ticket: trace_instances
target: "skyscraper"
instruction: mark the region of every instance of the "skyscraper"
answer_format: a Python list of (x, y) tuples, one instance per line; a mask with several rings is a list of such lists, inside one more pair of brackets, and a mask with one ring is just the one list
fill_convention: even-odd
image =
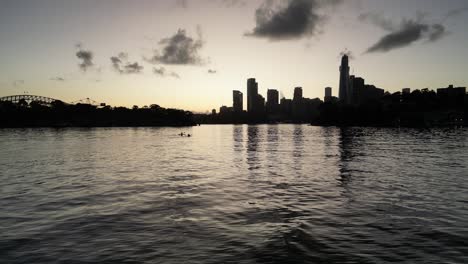
[(243, 93), (239, 91), (235, 90), (233, 92), (233, 108), (234, 112), (239, 113), (243, 111)]
[(326, 87), (325, 90), (325, 94), (324, 101), (326, 102), (330, 102), (332, 99), (332, 88), (330, 87)]
[(294, 94), (292, 106), (292, 113), (293, 119), (298, 120), (300, 120), (304, 115), (305, 110), (303, 96), (303, 92), (302, 87), (296, 87), (294, 90)]
[(278, 90), (270, 89), (268, 89), (267, 94), (267, 101), (266, 105), (267, 111), (269, 114), (277, 113), (279, 110), (279, 94)]
[(249, 113), (254, 113), (257, 104), (258, 96), (258, 84), (255, 79), (256, 78), (249, 78), (247, 82), (247, 109)]
[(358, 105), (362, 103), (364, 90), (365, 90), (365, 81), (363, 78), (355, 76), (351, 76), (350, 79), (349, 85), (350, 89), (350, 93), (348, 95), (348, 100), (351, 104)]
[(346, 103), (350, 103), (349, 100), (350, 98), (348, 93), (350, 93), (350, 88), (349, 84), (350, 78), (349, 71), (350, 73), (349, 60), (348, 55), (344, 55), (342, 58), (340, 69), (340, 75), (339, 94), (339, 98), (341, 102)]
[(294, 95), (293, 100), (297, 101), (302, 99), (303, 97), (303, 92), (302, 87), (296, 87), (294, 90)]

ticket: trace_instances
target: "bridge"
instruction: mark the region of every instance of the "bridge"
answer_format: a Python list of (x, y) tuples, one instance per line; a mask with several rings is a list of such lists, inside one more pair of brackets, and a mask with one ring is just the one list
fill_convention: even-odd
[[(0, 102), (11, 102), (15, 104), (17, 104), (21, 102), (26, 102), (29, 104), (32, 102), (36, 102), (43, 105), (48, 105), (50, 106), (53, 102), (58, 101), (63, 102), (63, 101), (56, 99), (51, 98), (42, 96), (23, 94), (25, 95), (14, 95), (10, 96), (0, 97)], [(73, 105), (80, 104), (87, 104), (92, 105), (98, 107), (103, 107), (107, 105), (104, 103), (99, 103), (89, 98), (79, 100), (69, 103)]]
[(30, 104), (31, 102), (35, 102), (46, 105), (51, 105), (53, 102), (58, 101), (62, 101), (60, 100), (42, 96), (23, 94), (25, 95), (14, 95), (10, 96), (0, 97), (0, 103), (1, 101), (5, 102), (8, 101), (16, 104), (24, 101)]

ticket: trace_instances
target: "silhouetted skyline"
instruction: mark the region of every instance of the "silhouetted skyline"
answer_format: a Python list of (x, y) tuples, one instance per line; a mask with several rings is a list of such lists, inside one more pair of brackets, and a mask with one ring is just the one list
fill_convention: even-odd
[[(36, 1), (3, 1), (0, 10), (0, 32), (2, 37), (0, 75), (0, 96), (28, 93), (58, 98), (68, 102), (87, 97), (116, 106), (148, 105), (156, 101), (163, 106), (204, 112), (212, 108), (212, 104), (228, 105), (231, 100), (230, 91), (243, 89), (244, 82), (250, 75), (262, 81), (258, 92), (265, 96), (268, 89), (275, 89), (289, 98), (294, 97), (291, 87), (302, 86), (305, 98), (323, 97), (323, 87), (330, 86), (337, 90), (336, 68), (342, 54), (348, 54), (353, 65), (349, 74), (364, 73), (368, 82), (394, 93), (405, 87), (420, 88), (437, 88), (455, 82), (462, 86), (467, 86), (465, 70), (468, 52), (465, 46), (468, 36), (464, 27), (467, 22), (466, 1), (413, 0), (409, 1), (358, 0), (338, 1), (304, 0), (274, 1), (269, 6), (265, 0), (239, 1), (212, 0), (160, 1), (141, 0), (137, 2), (127, 0), (75, 1), (42, 0)], [(293, 15), (296, 10), (303, 10), (300, 16)]]

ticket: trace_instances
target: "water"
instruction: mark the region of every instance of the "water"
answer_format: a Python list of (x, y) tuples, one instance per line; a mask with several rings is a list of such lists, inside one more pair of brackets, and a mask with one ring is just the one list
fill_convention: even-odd
[[(468, 130), (411, 130), (359, 128), (344, 129), (315, 127), (299, 125), (266, 125), (262, 126), (206, 126), (182, 129), (178, 128), (22, 129), (0, 131), (0, 263), (384, 263), (395, 262), (418, 263), (468, 263)], [(190, 138), (177, 136), (182, 130), (194, 136)]]

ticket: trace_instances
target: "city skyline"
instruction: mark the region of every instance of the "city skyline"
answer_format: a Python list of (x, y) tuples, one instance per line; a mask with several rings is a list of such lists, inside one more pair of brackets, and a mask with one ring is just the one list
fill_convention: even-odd
[[(342, 53), (349, 53), (352, 64), (350, 75), (365, 76), (370, 82), (392, 93), (407, 87), (414, 89), (428, 88), (436, 89), (452, 83), (457, 86), (466, 86), (465, 64), (468, 58), (468, 52), (464, 45), (468, 36), (462, 26), (468, 21), (465, 1), (395, 1), (391, 3), (380, 1), (335, 1), (303, 0), (284, 2), (278, 6), (267, 6), (264, 1), (143, 1), (136, 4), (129, 1), (84, 1), (69, 3), (52, 0), (44, 0), (33, 3), (26, 1), (2, 1), (0, 11), (0, 34), (2, 38), (0, 54), (4, 63), (0, 67), (0, 96), (29, 93), (70, 101), (88, 97), (117, 106), (148, 105), (156, 102), (162, 106), (180, 108), (197, 112), (205, 112), (219, 105), (231, 105), (233, 90), (245, 91), (245, 80), (254, 76), (260, 81), (257, 93), (267, 95), (267, 90), (276, 89), (283, 97), (292, 98), (293, 87), (303, 87), (304, 98), (324, 98), (324, 87), (333, 87), (333, 96), (338, 96), (339, 80), (337, 73)], [(306, 10), (305, 14), (288, 17), (289, 12), (295, 8)], [(258, 15), (272, 10), (266, 18)], [(248, 103), (244, 98), (244, 110)], [(282, 21), (278, 17), (289, 18)]]

